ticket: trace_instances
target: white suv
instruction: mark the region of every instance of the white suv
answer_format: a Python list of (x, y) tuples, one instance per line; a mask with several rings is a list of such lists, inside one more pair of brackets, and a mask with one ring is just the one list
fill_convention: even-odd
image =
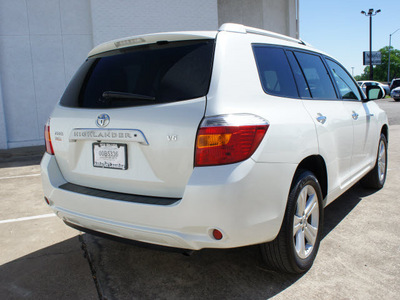
[(225, 24), (216, 32), (176, 32), (144, 35), (108, 42), (93, 49), (68, 86), (45, 128), (46, 152), (41, 163), (44, 193), (47, 203), (67, 225), (86, 232), (183, 249), (226, 248), (260, 244), (263, 257), (270, 267), (287, 272), (301, 273), (310, 268), (316, 255), (321, 238), (323, 219), (323, 208), (361, 179), (365, 185), (378, 189), (383, 186), (386, 178), (388, 127), (387, 115), (372, 100), (381, 97), (376, 87), (368, 88), (367, 100), (354, 80), (336, 60), (296, 39), (270, 32), (237, 24)]

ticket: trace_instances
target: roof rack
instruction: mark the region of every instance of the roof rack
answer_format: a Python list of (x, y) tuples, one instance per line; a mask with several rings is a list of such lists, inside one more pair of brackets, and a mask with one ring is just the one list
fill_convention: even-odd
[(261, 35), (275, 38), (284, 40), (301, 44), (305, 45), (309, 45), (303, 41), (299, 39), (297, 39), (284, 35), (269, 31), (257, 28), (245, 26), (241, 24), (231, 23), (226, 23), (222, 25), (221, 25), (219, 29), (219, 31), (224, 31), (242, 33), (244, 34), (249, 33)]

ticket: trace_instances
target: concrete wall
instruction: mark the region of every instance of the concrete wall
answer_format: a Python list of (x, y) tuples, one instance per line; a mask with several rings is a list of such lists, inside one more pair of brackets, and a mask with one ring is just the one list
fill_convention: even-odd
[(298, 0), (226, 0), (218, 0), (218, 21), (219, 25), (230, 22), (231, 23), (237, 23), (258, 28), (261, 28), (298, 38), (299, 37), (298, 26)]
[(218, 21), (217, 4), (215, 0), (166, 0), (162, 1), (158, 0), (116, 0), (112, 1), (106, 0), (91, 0), (91, 7), (93, 27), (93, 41), (95, 45), (117, 38), (149, 33), (168, 31), (201, 30), (216, 30), (218, 27)]
[(0, 78), (0, 149), (6, 149), (7, 147), (7, 138), (6, 127), (5, 116), (3, 100), (1, 82), (1, 76)]
[(0, 0), (0, 82), (2, 93), (3, 123), (0, 122), (0, 148), (10, 148), (43, 144), (43, 127), (55, 104), (59, 99), (67, 83), (92, 47), (92, 39), (89, 0)]
[(188, 30), (215, 30), (224, 22), (235, 22), (296, 36), (296, 5), (298, 0), (166, 0), (6, 0), (0, 0), (0, 149), (39, 145), (43, 144), (43, 127), (70, 79), (93, 47), (105, 41), (122, 37), (154, 32)]

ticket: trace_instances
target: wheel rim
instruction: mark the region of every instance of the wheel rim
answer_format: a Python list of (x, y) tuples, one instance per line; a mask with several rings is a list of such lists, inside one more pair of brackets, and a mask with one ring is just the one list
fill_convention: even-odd
[(386, 149), (384, 141), (381, 140), (379, 145), (378, 158), (378, 172), (379, 180), (381, 184), (384, 182), (386, 173)]
[(313, 251), (317, 238), (319, 223), (319, 210), (318, 197), (316, 191), (311, 185), (308, 185), (303, 188), (299, 194), (296, 205), (296, 209), (294, 217), (293, 228), (293, 237), (294, 247), (297, 254), (302, 260), (310, 256)]

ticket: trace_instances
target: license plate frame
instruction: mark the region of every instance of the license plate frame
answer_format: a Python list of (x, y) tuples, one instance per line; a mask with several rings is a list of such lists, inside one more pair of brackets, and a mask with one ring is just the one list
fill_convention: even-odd
[(92, 159), (93, 167), (98, 168), (102, 168), (118, 170), (128, 170), (128, 165), (127, 144), (117, 143), (111, 143), (97, 142), (92, 144)]

